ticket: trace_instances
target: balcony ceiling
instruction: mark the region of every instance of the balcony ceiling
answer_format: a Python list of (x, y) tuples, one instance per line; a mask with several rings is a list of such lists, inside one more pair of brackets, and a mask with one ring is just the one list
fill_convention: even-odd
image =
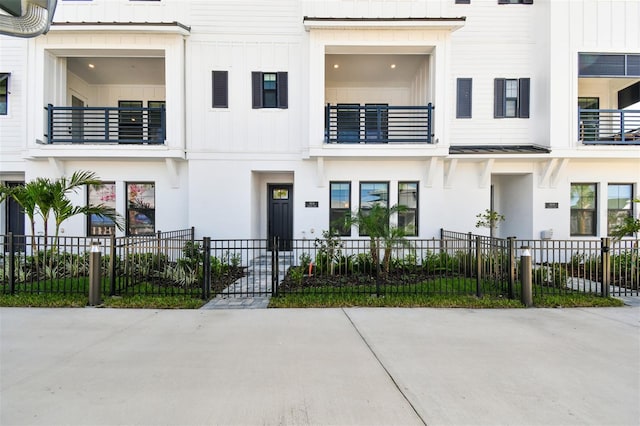
[[(164, 58), (147, 57), (68, 57), (67, 62), (68, 70), (89, 84), (96, 85), (121, 84), (124, 85), (139, 84), (156, 85), (165, 85), (165, 62)], [(89, 67), (91, 63), (94, 67)]]
[[(333, 85), (353, 84), (361, 85), (390, 86), (405, 85), (416, 77), (419, 69), (428, 59), (428, 55), (410, 54), (326, 54), (325, 59), (325, 78), (327, 83)], [(334, 68), (337, 63), (338, 68)]]

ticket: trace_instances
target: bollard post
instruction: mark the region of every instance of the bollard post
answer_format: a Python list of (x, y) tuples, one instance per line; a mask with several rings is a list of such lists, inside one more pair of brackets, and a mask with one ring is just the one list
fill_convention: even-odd
[(89, 286), (89, 306), (101, 305), (101, 261), (100, 242), (96, 240), (92, 240), (91, 245), (89, 263), (89, 275), (90, 279)]
[(529, 246), (523, 246), (521, 254), (521, 272), (522, 294), (522, 303), (527, 307), (533, 306), (532, 291), (532, 262), (530, 248)]

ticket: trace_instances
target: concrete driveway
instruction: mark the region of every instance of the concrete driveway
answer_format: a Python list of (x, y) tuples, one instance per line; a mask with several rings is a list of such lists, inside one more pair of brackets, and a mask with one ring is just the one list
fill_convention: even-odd
[(0, 308), (0, 425), (326, 425), (424, 425), (505, 425), (636, 425), (640, 423), (640, 308), (626, 308), (497, 310), (360, 308), (288, 310), (154, 310)]

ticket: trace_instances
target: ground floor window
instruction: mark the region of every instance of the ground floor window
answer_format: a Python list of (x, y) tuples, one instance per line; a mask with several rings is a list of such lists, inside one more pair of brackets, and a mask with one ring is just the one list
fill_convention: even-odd
[[(360, 182), (360, 209), (362, 214), (366, 215), (368, 210), (370, 210), (375, 205), (379, 205), (385, 208), (389, 208), (389, 182)], [(366, 235), (361, 232), (360, 233), (361, 236)]]
[(398, 227), (403, 230), (406, 236), (418, 236), (418, 182), (398, 182), (398, 205), (404, 206), (406, 210), (398, 213)]
[(625, 219), (633, 216), (633, 188), (632, 184), (608, 184), (608, 234), (611, 235), (611, 232), (624, 223)]
[(126, 184), (127, 200), (127, 235), (149, 235), (155, 232), (155, 183), (130, 183)]
[[(87, 205), (97, 206), (101, 205), (115, 212), (116, 206), (116, 185), (112, 182), (105, 182), (88, 186), (87, 191)], [(87, 235), (92, 236), (102, 236), (115, 234), (115, 224), (112, 219), (94, 214), (88, 215)]]
[(351, 236), (351, 227), (345, 225), (345, 218), (350, 211), (351, 207), (350, 201), (351, 197), (351, 182), (330, 182), (330, 229), (335, 230), (342, 236)]
[(597, 185), (594, 183), (571, 183), (570, 206), (571, 206), (570, 221), (570, 232), (571, 236), (596, 236), (597, 216)]

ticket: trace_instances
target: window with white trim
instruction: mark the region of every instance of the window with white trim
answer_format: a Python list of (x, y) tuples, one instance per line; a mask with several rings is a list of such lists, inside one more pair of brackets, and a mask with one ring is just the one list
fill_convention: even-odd
[(418, 236), (418, 182), (398, 182), (398, 205), (404, 207), (406, 211), (398, 212), (398, 228), (402, 228), (406, 236)]

